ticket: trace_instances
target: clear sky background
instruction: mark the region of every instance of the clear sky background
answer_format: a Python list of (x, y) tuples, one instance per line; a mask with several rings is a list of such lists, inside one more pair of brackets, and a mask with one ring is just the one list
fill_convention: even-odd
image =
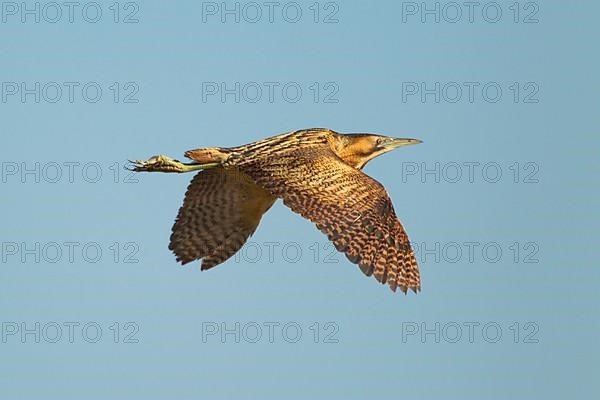
[[(439, 2), (439, 16), (423, 13), (420, 3), (348, 1), (275, 4), (271, 23), (268, 6), (239, 3), (239, 24), (234, 14), (221, 15), (222, 3), (141, 1), (130, 3), (99, 2), (100, 17), (94, 5), (78, 3), (69, 22), (69, 7), (39, 4), (39, 23), (17, 3), (3, 2), (0, 30), (1, 233), (0, 296), (0, 398), (182, 398), (488, 398), (592, 398), (599, 395), (598, 292), (600, 274), (597, 261), (598, 189), (598, 4), (587, 1), (502, 2), (470, 8)], [(201, 273), (197, 262), (181, 268), (167, 248), (171, 226), (191, 175), (148, 174), (131, 177), (122, 171), (125, 160), (163, 154), (179, 157), (190, 148), (239, 145), (288, 131), (317, 125), (343, 132), (371, 132), (422, 139), (424, 144), (397, 150), (370, 163), (364, 171), (384, 184), (418, 252), (423, 290), (419, 295), (393, 294), (328, 247), (326, 238), (309, 223), (277, 202), (239, 256), (210, 271)]]

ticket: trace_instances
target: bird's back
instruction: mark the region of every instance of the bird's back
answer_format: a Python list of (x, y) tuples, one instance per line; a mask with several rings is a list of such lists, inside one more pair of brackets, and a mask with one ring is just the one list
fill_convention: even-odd
[(314, 128), (310, 129), (297, 130), (267, 138), (262, 140), (235, 147), (223, 147), (203, 148), (186, 151), (185, 156), (201, 164), (220, 162), (224, 168), (236, 166), (240, 164), (255, 163), (263, 159), (267, 159), (271, 158), (295, 148), (303, 148), (316, 145), (323, 146), (329, 143), (336, 133), (328, 129), (320, 128)]

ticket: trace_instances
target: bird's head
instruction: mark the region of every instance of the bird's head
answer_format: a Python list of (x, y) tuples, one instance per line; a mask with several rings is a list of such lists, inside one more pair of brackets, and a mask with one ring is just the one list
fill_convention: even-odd
[(338, 156), (346, 162), (358, 169), (362, 169), (368, 161), (380, 155), (400, 147), (410, 145), (422, 143), (420, 140), (408, 138), (395, 138), (374, 134), (364, 134), (339, 134), (339, 140), (337, 148), (335, 150)]

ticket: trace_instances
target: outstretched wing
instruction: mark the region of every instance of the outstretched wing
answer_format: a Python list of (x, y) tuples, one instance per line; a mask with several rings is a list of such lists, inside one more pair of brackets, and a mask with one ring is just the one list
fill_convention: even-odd
[(257, 185), (252, 179), (239, 171), (215, 168), (199, 172), (192, 180), (187, 190), (184, 201), (172, 229), (169, 248), (175, 253), (177, 260), (184, 264), (202, 258), (201, 270), (206, 270), (223, 262), (235, 254), (255, 230), (263, 214), (271, 207), (275, 198)]
[(262, 157), (257, 160), (237, 160), (236, 166), (274, 196), (282, 198), (285, 204), (295, 212), (312, 221), (334, 244), (339, 251), (344, 252), (350, 261), (357, 264), (367, 276), (374, 275), (379, 282), (388, 284), (394, 292), (398, 286), (405, 294), (408, 287), (415, 291), (420, 290), (419, 270), (407, 234), (395, 214), (390, 198), (382, 185), (377, 181), (340, 160), (327, 145), (320, 146), (296, 147), (279, 152), (276, 157)]

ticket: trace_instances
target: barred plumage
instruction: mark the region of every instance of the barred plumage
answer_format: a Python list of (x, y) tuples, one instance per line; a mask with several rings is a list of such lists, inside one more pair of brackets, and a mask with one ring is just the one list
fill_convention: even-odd
[(421, 142), (414, 139), (394, 139), (372, 134), (340, 134), (327, 129), (316, 128), (291, 132), (239, 147), (190, 150), (184, 154), (196, 163), (184, 164), (161, 155), (146, 162), (136, 162), (136, 171), (184, 172), (202, 169), (192, 180), (172, 231), (170, 247), (183, 264), (202, 258), (202, 269), (209, 269), (223, 262), (236, 253), (255, 230), (263, 215), (277, 198), (281, 198), (286, 206), (314, 223), (352, 263), (358, 264), (363, 273), (389, 285), (392, 290), (399, 288), (406, 293), (407, 289), (420, 290), (419, 270), (407, 235), (396, 215), (389, 196), (381, 184), (361, 171), (365, 164), (373, 158), (397, 147)]
[(227, 170), (220, 167), (199, 172), (192, 180), (187, 190), (183, 205), (180, 209), (172, 231), (169, 248), (176, 254), (177, 260), (184, 264), (202, 258), (202, 270), (209, 269), (225, 261), (237, 252), (256, 228), (262, 216), (273, 204), (276, 198), (260, 188), (247, 176), (235, 170)]

